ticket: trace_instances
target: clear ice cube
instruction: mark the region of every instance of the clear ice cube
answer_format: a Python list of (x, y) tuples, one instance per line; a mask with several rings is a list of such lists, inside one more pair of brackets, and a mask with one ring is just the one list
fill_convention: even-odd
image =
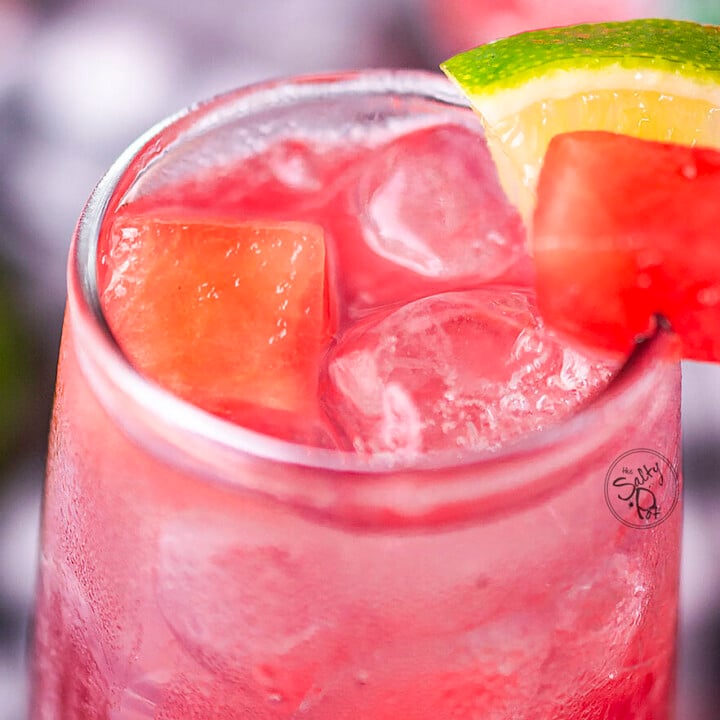
[(571, 412), (609, 379), (612, 370), (609, 365), (589, 362), (575, 351), (563, 346), (544, 327), (530, 296), (522, 291), (487, 288), (439, 294), (369, 316), (349, 329), (330, 351), (327, 361), (323, 403), (340, 433), (356, 451), (369, 454), (394, 453), (409, 455), (449, 449), (481, 450), (492, 449), (530, 431), (550, 425)]
[(264, 514), (253, 506), (253, 516), (233, 513), (207, 515), (190, 511), (179, 514), (165, 525), (160, 539), (155, 591), (160, 612), (185, 654), (214, 677), (249, 696), (256, 695), (283, 709), (284, 717), (289, 717), (288, 707), (297, 706), (312, 687), (315, 676), (325, 674), (342, 651), (342, 637), (338, 632), (337, 590), (327, 584), (327, 573), (336, 574), (337, 559), (334, 548), (303, 542), (292, 524), (280, 528), (272, 511)]
[(531, 269), (524, 245), (525, 233), (520, 216), (504, 195), (483, 136), (480, 132), (455, 124), (443, 124), (414, 130), (398, 136), (381, 146), (368, 150), (343, 176), (338, 196), (322, 222), (332, 241), (332, 254), (337, 271), (342, 278), (341, 288), (342, 304), (348, 315), (356, 319), (368, 309), (462, 287), (473, 287), (489, 281), (529, 283)]
[(444, 125), (421, 130), (402, 136), (374, 154), (365, 169), (360, 185), (360, 193), (364, 206), (364, 237), (371, 249), (379, 255), (424, 276), (438, 278), (472, 277), (477, 282), (497, 277), (507, 270), (523, 251), (523, 229), (517, 211), (510, 205), (499, 186), (495, 168), (483, 137), (459, 125)]

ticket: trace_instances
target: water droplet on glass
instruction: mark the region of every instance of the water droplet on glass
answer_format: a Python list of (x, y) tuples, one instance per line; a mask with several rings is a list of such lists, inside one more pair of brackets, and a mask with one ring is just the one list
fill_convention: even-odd
[(716, 306), (720, 301), (720, 286), (713, 286), (700, 290), (697, 294), (697, 299), (700, 304), (707, 307)]
[(681, 167), (681, 174), (687, 179), (692, 180), (696, 178), (698, 173), (697, 167), (694, 163), (688, 162)]
[(358, 684), (363, 685), (368, 684), (369, 680), (369, 672), (366, 670), (358, 670), (355, 675), (355, 679)]

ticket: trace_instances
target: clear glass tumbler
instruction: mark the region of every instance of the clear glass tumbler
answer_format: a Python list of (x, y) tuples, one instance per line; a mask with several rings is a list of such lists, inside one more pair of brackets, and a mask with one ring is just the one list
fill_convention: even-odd
[(97, 270), (104, 220), (130, 197), (152, 196), (179, 179), (248, 161), (256, 144), (298, 133), (352, 140), (391, 117), (413, 125), (434, 118), (469, 125), (477, 121), (443, 78), (425, 73), (379, 71), (268, 84), (228, 94), (173, 117), (131, 146), (101, 181), (82, 214), (70, 253), (68, 302), (60, 356), (48, 468), (35, 639), (33, 720), (252, 720), (281, 718), (395, 720), (667, 720), (672, 717), (680, 533), (679, 424), (679, 368), (667, 359), (668, 339), (661, 334), (640, 348), (600, 395), (570, 418), (491, 453), (435, 455), (407, 464), (388, 465), (345, 452), (303, 446), (249, 431), (196, 408), (145, 379), (127, 361), (109, 330), (98, 301)]

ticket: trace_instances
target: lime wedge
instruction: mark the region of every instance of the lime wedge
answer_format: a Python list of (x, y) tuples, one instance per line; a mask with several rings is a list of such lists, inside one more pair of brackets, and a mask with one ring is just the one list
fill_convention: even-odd
[(621, 22), (570, 26), (523, 33), (463, 52), (440, 65), (445, 73), (461, 88), (481, 117), (504, 189), (528, 219), (535, 204), (535, 189), (541, 164), (550, 139), (557, 134), (582, 130), (603, 130), (653, 140), (720, 148), (720, 28), (684, 21), (646, 19)]

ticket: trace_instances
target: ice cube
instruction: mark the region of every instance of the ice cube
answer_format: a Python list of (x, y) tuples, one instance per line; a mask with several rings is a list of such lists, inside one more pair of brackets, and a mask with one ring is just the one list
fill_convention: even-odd
[(498, 184), (496, 172), (483, 137), (460, 126), (446, 125), (419, 131), (401, 137), (375, 155), (363, 178), (367, 195), (365, 235), (367, 242), (376, 253), (420, 274), (431, 277), (456, 277), (471, 276), (480, 281), (501, 275), (522, 251), (521, 222), (516, 211), (508, 202)]
[(485, 450), (495, 448), (527, 432), (550, 425), (571, 412), (609, 379), (612, 369), (609, 365), (589, 362), (570, 349), (563, 347), (544, 327), (528, 292), (486, 288), (440, 294), (373, 314), (349, 329), (330, 351), (321, 393), (330, 417), (355, 450), (361, 453), (397, 453), (407, 456), (447, 449)]
[[(563, 591), (565, 602), (557, 606), (557, 615), (549, 625), (555, 634), (550, 646), (552, 650), (540, 667), (545, 681), (542, 694), (537, 697), (536, 707), (542, 709), (542, 716), (568, 720), (583, 717), (632, 718), (639, 720), (661, 717), (668, 706), (669, 670), (673, 664), (674, 604), (667, 601), (668, 594), (656, 585), (656, 577), (647, 565), (647, 556), (639, 555), (637, 546), (630, 554), (617, 552), (577, 567), (577, 576), (572, 585)], [(567, 687), (574, 689), (568, 696)]]
[(342, 652), (342, 635), (338, 630), (337, 589), (327, 583), (328, 571), (334, 576), (342, 563), (334, 547), (300, 540), (296, 526), (286, 522), (281, 528), (273, 511), (264, 513), (252, 505), (240, 508), (236, 505), (224, 515), (189, 511), (166, 523), (161, 534), (155, 591), (160, 612), (187, 655), (222, 682), (283, 708), (285, 718), (289, 716), (288, 708), (297, 706), (311, 689), (316, 676), (328, 672)]
[[(525, 716), (521, 714), (528, 705), (528, 697), (534, 697), (532, 685), (536, 678), (537, 647), (526, 642), (516, 650), (504, 637), (492, 638), (496, 652), (490, 657), (475, 654), (471, 646), (471, 636), (437, 636), (430, 638), (412, 638), (407, 644), (391, 647), (381, 647), (363, 659), (363, 663), (350, 668), (338, 668), (338, 673), (327, 681), (322, 694), (309, 700), (302, 710), (318, 720), (365, 717), (381, 720), (429, 720), (439, 718), (450, 720), (466, 720), (473, 718), (500, 720)], [(502, 647), (504, 659), (500, 662), (497, 655), (497, 647)]]
[(519, 214), (510, 204), (500, 187), (493, 162), (481, 133), (458, 124), (441, 124), (404, 134), (359, 159), (345, 178), (346, 187), (339, 197), (327, 227), (335, 242), (346, 302), (350, 316), (356, 316), (368, 308), (399, 301), (406, 301), (434, 293), (501, 279), (526, 279), (531, 271), (524, 245), (525, 234)]

